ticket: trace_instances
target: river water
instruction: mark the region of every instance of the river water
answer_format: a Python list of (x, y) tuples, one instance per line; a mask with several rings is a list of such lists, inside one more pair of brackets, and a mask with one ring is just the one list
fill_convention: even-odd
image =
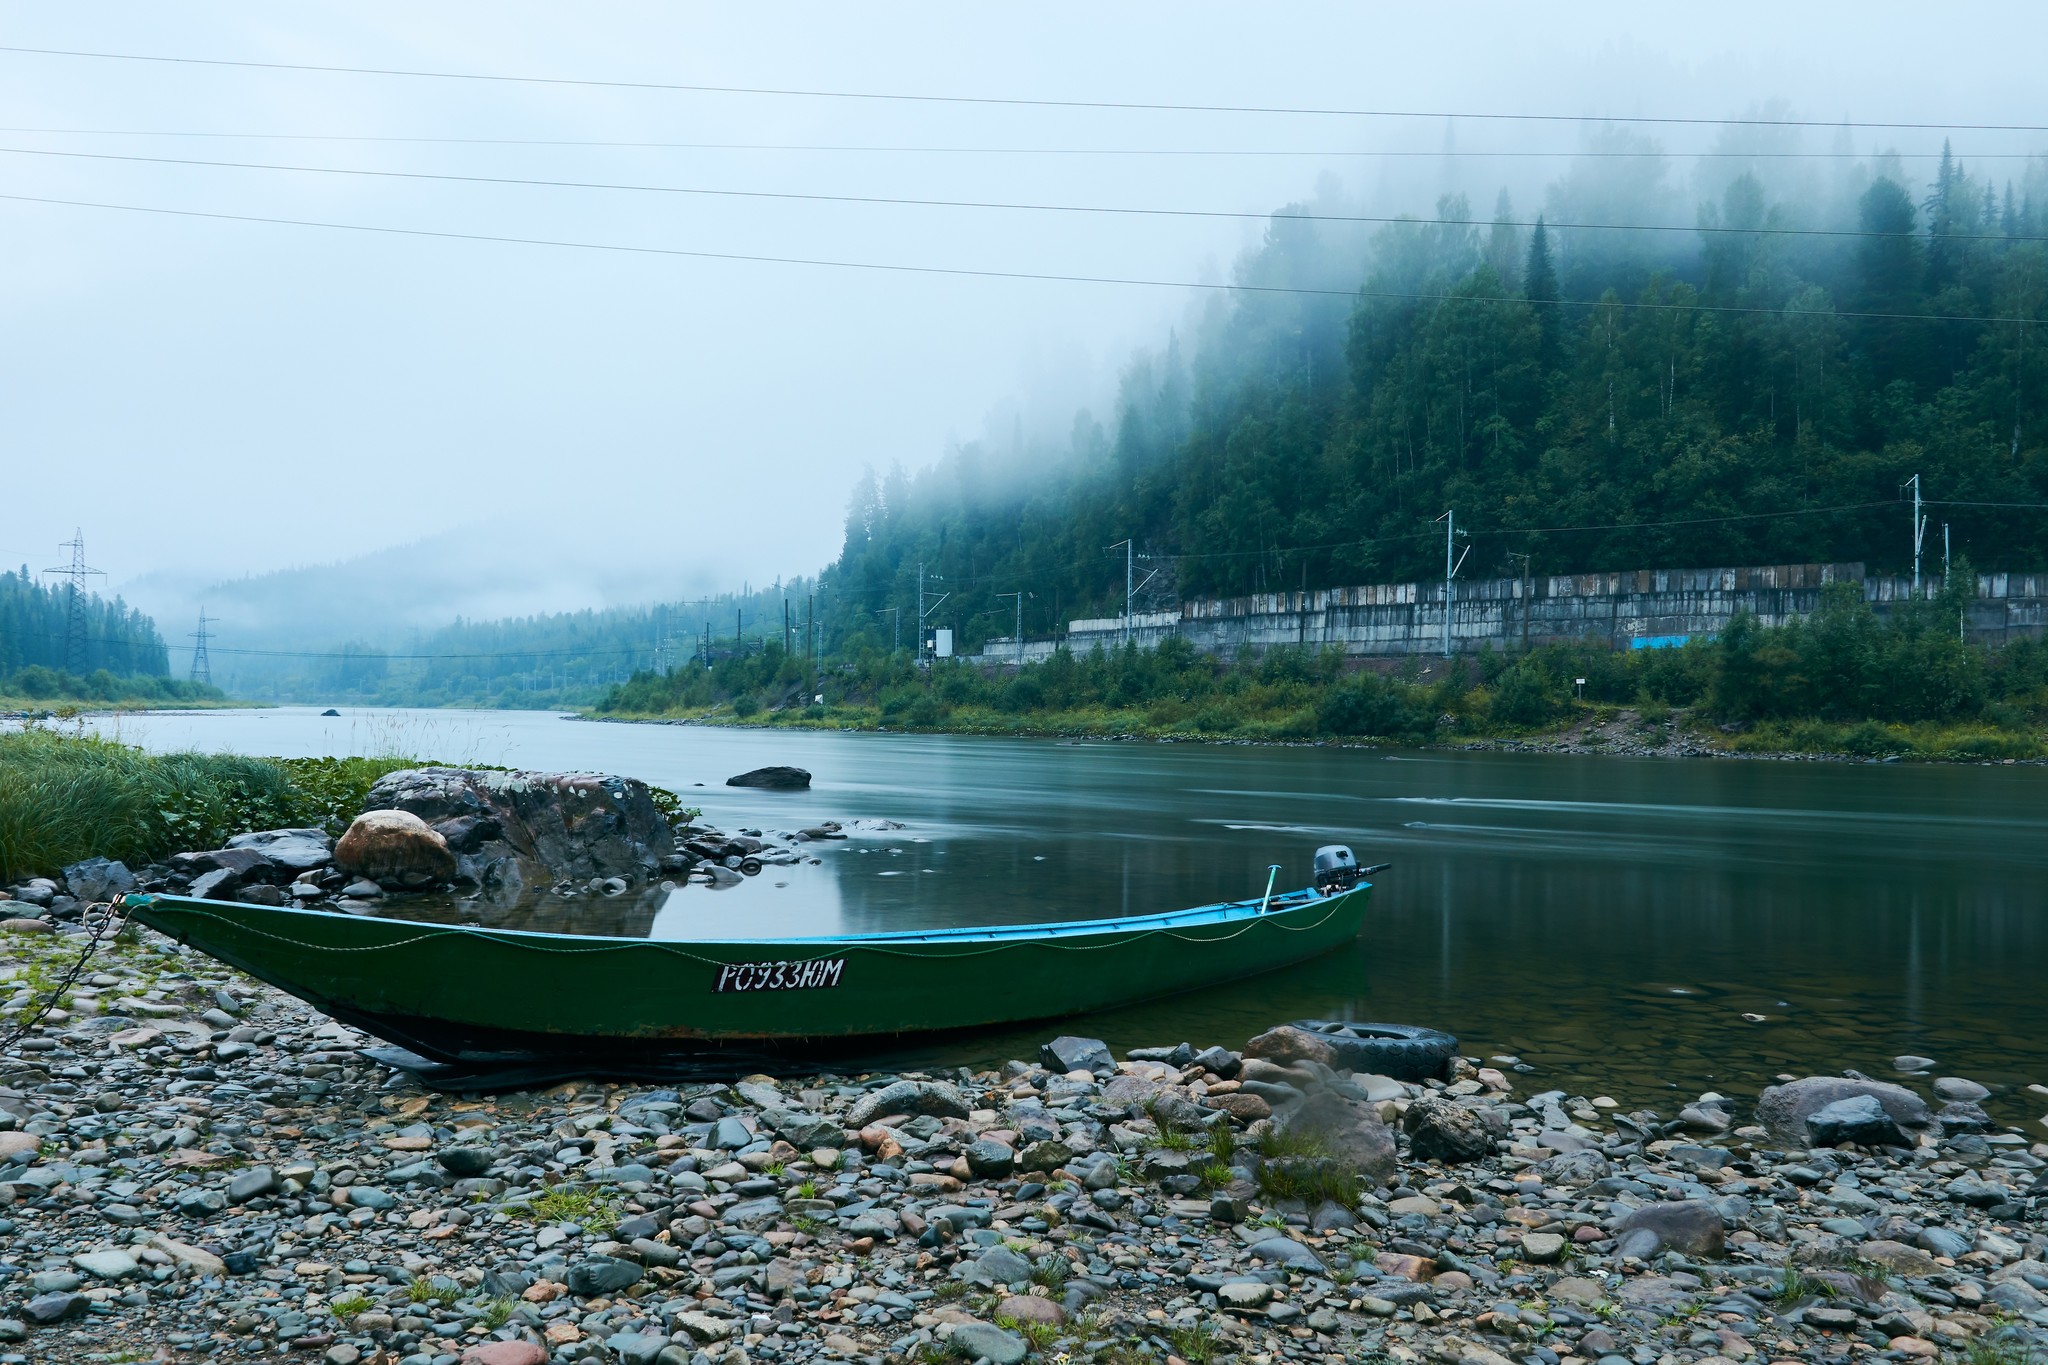
[[(1376, 881), (1366, 932), (1353, 947), (1283, 973), (1062, 1025), (1122, 1045), (1236, 1043), (1274, 1023), (1302, 1017), (1393, 1020), (1447, 1029), (1474, 1055), (1516, 1055), (1537, 1069), (1528, 1080), (1650, 1105), (1666, 1114), (1707, 1087), (1745, 1099), (1778, 1074), (1858, 1070), (1889, 1078), (1894, 1055), (1916, 1052), (1999, 1090), (1987, 1108), (2039, 1139), (2048, 1097), (2023, 1088), (2048, 1081), (2048, 768), (1842, 764), (777, 732), (581, 722), (545, 713), (365, 711), (324, 719), (308, 708), (125, 717), (103, 727), (134, 744), (289, 756), (405, 752), (449, 761), (618, 772), (677, 790), (721, 827), (795, 828), (827, 819), (891, 818), (903, 831), (825, 846), (819, 868), (773, 869), (732, 892), (679, 892), (653, 924), (657, 936), (838, 932), (1095, 917), (1166, 910), (1259, 893), (1276, 862), (1283, 886), (1306, 884), (1318, 844), (1350, 843), (1363, 863), (1393, 863)], [(1053, 1028), (974, 1037), (890, 1060), (976, 1062), (1028, 1054)], [(772, 762), (810, 769), (813, 789), (788, 795), (723, 787), (726, 776)]]

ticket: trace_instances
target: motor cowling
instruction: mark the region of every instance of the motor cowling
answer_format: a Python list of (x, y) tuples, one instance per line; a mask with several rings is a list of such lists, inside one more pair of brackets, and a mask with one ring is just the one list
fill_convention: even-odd
[(1314, 884), (1317, 890), (1326, 895), (1353, 889), (1361, 880), (1362, 872), (1352, 850), (1345, 845), (1327, 845), (1316, 850), (1314, 857)]

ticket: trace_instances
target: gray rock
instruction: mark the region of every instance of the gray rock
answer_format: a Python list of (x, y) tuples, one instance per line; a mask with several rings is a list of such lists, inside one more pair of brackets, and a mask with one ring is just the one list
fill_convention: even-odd
[(770, 1226), (782, 1216), (783, 1207), (779, 1198), (768, 1196), (734, 1203), (721, 1214), (721, 1221), (742, 1228), (753, 1229)]
[(1493, 1154), (1493, 1138), (1483, 1119), (1470, 1108), (1434, 1095), (1428, 1095), (1413, 1102), (1403, 1118), (1403, 1128), (1409, 1139), (1410, 1155), (1417, 1160), (1432, 1160), (1452, 1164), (1481, 1160)]
[(408, 812), (429, 824), (445, 846), (452, 832), (470, 866), (488, 870), (481, 878), (484, 898), (491, 901), (516, 900), (528, 887), (620, 876), (646, 882), (658, 876), (661, 857), (674, 851), (674, 837), (644, 782), (610, 775), (581, 773), (501, 772), (440, 767), (398, 770), (378, 780), (365, 799), (364, 810), (394, 809)]
[(735, 1150), (745, 1147), (753, 1141), (755, 1135), (739, 1118), (726, 1117), (717, 1120), (709, 1140), (709, 1146), (727, 1150)]
[(1016, 1166), (1016, 1152), (1006, 1144), (990, 1139), (982, 1139), (968, 1145), (963, 1154), (973, 1175), (983, 1179), (1004, 1179)]
[(1071, 1149), (1063, 1142), (1049, 1139), (1032, 1143), (1019, 1154), (1018, 1165), (1022, 1170), (1036, 1172), (1048, 1172), (1066, 1165), (1073, 1155)]
[(1939, 1098), (1949, 1101), (1978, 1102), (1988, 1097), (1991, 1093), (1987, 1087), (1968, 1079), (1956, 1077), (1940, 1077), (1933, 1082), (1933, 1090)]
[(1945, 1133), (1952, 1134), (1983, 1133), (1990, 1130), (1994, 1121), (1982, 1106), (1974, 1102), (1957, 1100), (1946, 1104), (1937, 1113), (1936, 1117)]
[(840, 1147), (844, 1141), (844, 1133), (838, 1121), (813, 1114), (776, 1105), (763, 1107), (759, 1121), (768, 1129), (800, 1149), (808, 1150), (823, 1147)]
[(1068, 1035), (1063, 1035), (1040, 1047), (1041, 1063), (1050, 1071), (1057, 1073), (1085, 1071), (1104, 1076), (1115, 1074), (1115, 1062), (1106, 1044), (1100, 1040)]
[(1399, 1171), (1394, 1137), (1372, 1105), (1352, 1100), (1328, 1090), (1320, 1090), (1276, 1118), (1276, 1125), (1284, 1132), (1313, 1138), (1327, 1149), (1330, 1156), (1377, 1185), (1390, 1182)]
[(107, 1280), (121, 1280), (140, 1273), (140, 1266), (135, 1257), (124, 1251), (116, 1250), (101, 1250), (77, 1254), (72, 1257), (72, 1263), (96, 1278)]
[(1717, 1208), (1701, 1199), (1648, 1204), (1630, 1211), (1614, 1227), (1618, 1255), (1648, 1257), (1663, 1251), (1675, 1251), (1690, 1257), (1721, 1257), (1725, 1251), (1724, 1219)]
[(894, 1114), (966, 1118), (971, 1108), (957, 1087), (943, 1082), (901, 1080), (864, 1095), (849, 1110), (846, 1117), (847, 1127), (861, 1128), (877, 1117)]
[(961, 1277), (992, 1287), (1020, 1285), (1029, 1282), (1033, 1268), (1032, 1263), (1007, 1247), (999, 1246), (989, 1249), (964, 1269)]
[(360, 1186), (352, 1186), (346, 1192), (348, 1203), (353, 1207), (382, 1211), (396, 1207), (397, 1199), (388, 1192), (374, 1187)]
[(435, 1153), (435, 1159), (444, 1170), (457, 1177), (474, 1177), (484, 1175), (495, 1161), (496, 1153), (490, 1148), (478, 1146), (457, 1146), (441, 1149)]
[(606, 1345), (618, 1358), (620, 1365), (656, 1365), (661, 1352), (670, 1345), (668, 1336), (649, 1333), (614, 1333), (606, 1339)]
[(332, 841), (325, 831), (317, 828), (293, 828), (244, 833), (227, 840), (226, 848), (250, 848), (261, 854), (268, 863), (295, 873), (303, 873), (327, 866), (332, 861)]
[(1279, 1265), (1298, 1266), (1320, 1272), (1325, 1267), (1313, 1250), (1302, 1244), (1284, 1236), (1274, 1236), (1255, 1243), (1246, 1250), (1248, 1255)]
[(1235, 1078), (1241, 1068), (1242, 1059), (1238, 1054), (1222, 1047), (1213, 1046), (1196, 1053), (1192, 1060), (1223, 1079)]
[(134, 890), (137, 884), (134, 876), (123, 863), (96, 856), (63, 868), (63, 875), (70, 894), (78, 900), (93, 903), (109, 902)]
[(283, 1188), (275, 1169), (267, 1165), (259, 1165), (236, 1173), (230, 1178), (226, 1194), (227, 1203), (239, 1205), (256, 1198), (276, 1194)]
[(200, 899), (224, 899), (238, 887), (243, 875), (229, 868), (218, 868), (203, 873), (193, 879), (187, 890), (189, 896)]
[(639, 1282), (643, 1274), (641, 1267), (629, 1261), (607, 1257), (593, 1257), (570, 1265), (563, 1282), (572, 1293), (582, 1297), (592, 1297), (614, 1294)]
[(1241, 1311), (1253, 1311), (1262, 1309), (1272, 1302), (1276, 1292), (1274, 1286), (1257, 1280), (1234, 1280), (1221, 1285), (1216, 1292), (1219, 1300), (1225, 1307)]
[(1030, 1347), (1022, 1337), (989, 1324), (973, 1322), (956, 1325), (950, 1339), (955, 1352), (967, 1360), (987, 1359), (994, 1365), (1022, 1365)]
[(1935, 1119), (1926, 1102), (1907, 1088), (1860, 1078), (1808, 1077), (1767, 1088), (1761, 1093), (1756, 1108), (1756, 1120), (1777, 1142), (1802, 1148), (1811, 1144), (1806, 1119), (1837, 1100), (1863, 1095), (1874, 1097), (1897, 1126), (1909, 1134), (1934, 1131)]
[(1600, 1152), (1593, 1150), (1581, 1150), (1557, 1154), (1540, 1162), (1532, 1169), (1546, 1182), (1568, 1187), (1579, 1187), (1609, 1177), (1612, 1173), (1612, 1166)]
[[(1107, 1153), (1098, 1152), (1071, 1158), (1065, 1162), (1066, 1167), (1089, 1191), (1111, 1190), (1118, 1184), (1120, 1173), (1117, 1160)], [(1185, 1156), (1181, 1153), (1153, 1153), (1159, 1155)]]
[(1893, 1058), (1893, 1068), (1903, 1072), (1915, 1072), (1924, 1071), (1936, 1065), (1935, 1059), (1909, 1054)]
[(1852, 1142), (1864, 1147), (1912, 1145), (1875, 1096), (1860, 1094), (1845, 1097), (1828, 1103), (1805, 1117), (1808, 1140), (1812, 1145), (1830, 1147)]
[(774, 790), (806, 790), (811, 786), (812, 774), (806, 770), (789, 766), (767, 766), (730, 777), (725, 782), (725, 786)]
[(61, 1322), (84, 1313), (89, 1305), (89, 1300), (77, 1293), (60, 1292), (37, 1295), (23, 1305), (23, 1316), (31, 1323), (45, 1326)]

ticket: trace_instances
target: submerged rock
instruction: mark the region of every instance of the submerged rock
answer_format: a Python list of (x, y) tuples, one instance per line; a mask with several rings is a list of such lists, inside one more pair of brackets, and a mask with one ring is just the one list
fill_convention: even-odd
[(727, 778), (725, 785), (731, 787), (756, 788), (774, 790), (805, 790), (811, 786), (811, 775), (807, 770), (788, 766), (767, 766)]

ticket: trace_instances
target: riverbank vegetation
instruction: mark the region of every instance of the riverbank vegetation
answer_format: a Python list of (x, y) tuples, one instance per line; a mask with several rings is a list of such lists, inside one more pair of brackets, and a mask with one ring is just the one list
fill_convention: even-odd
[(215, 848), (232, 835), (250, 830), (317, 825), (339, 834), (358, 809), (370, 786), (384, 773), (418, 763), (411, 758), (275, 759), (200, 753), (153, 754), (108, 740), (32, 728), (0, 736), (0, 885), (51, 873), (85, 857), (105, 856), (136, 866), (181, 850)]
[(1152, 650), (1065, 652), (1019, 669), (985, 671), (952, 659), (920, 670), (904, 654), (869, 651), (820, 672), (778, 649), (662, 673), (643, 672), (607, 693), (595, 714), (625, 718), (690, 718), (729, 723), (1001, 733), (1044, 733), (1285, 741), (1362, 740), (1419, 743), (1555, 739), (1628, 709), (1639, 740), (1649, 748), (1689, 736), (1697, 745), (1740, 752), (1799, 752), (1957, 759), (2048, 755), (2048, 643), (2026, 638), (1994, 651), (1959, 639), (1957, 594), (1901, 606), (1881, 619), (1853, 589), (1830, 590), (1813, 617), (1772, 628), (1740, 616), (1723, 635), (1674, 648), (1617, 652), (1601, 646), (1552, 645), (1513, 657), (1490, 652), (1462, 660), (1407, 658), (1390, 672), (1356, 669), (1334, 650), (1279, 649), (1234, 661), (1216, 660), (1173, 638)]

